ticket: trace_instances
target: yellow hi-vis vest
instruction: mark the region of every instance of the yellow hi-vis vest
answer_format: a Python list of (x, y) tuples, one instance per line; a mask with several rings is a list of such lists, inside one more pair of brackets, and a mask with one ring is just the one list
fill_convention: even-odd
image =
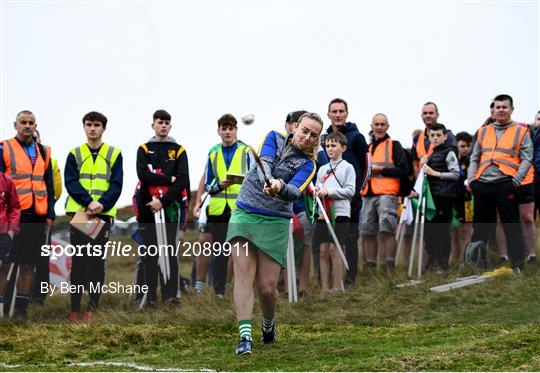
[(51, 158), (51, 162), (53, 175), (54, 197), (55, 201), (57, 201), (60, 197), (62, 193), (62, 178), (60, 170), (58, 166), (57, 161), (55, 158)]
[[(111, 170), (115, 163), (117, 158), (120, 153), (119, 149), (106, 144), (102, 146), (94, 162), (90, 149), (86, 143), (81, 146), (70, 151), (74, 155), (79, 173), (79, 181), (82, 187), (87, 190), (94, 201), (96, 201), (109, 189), (111, 176)], [(86, 208), (69, 196), (66, 206), (66, 213), (75, 213)], [(101, 214), (115, 217), (117, 212), (116, 206), (107, 211), (103, 211)]]
[[(237, 148), (234, 154), (228, 169), (226, 167), (221, 145), (217, 146), (217, 151), (211, 152), (209, 156), (212, 169), (217, 184), (227, 178), (227, 174), (244, 175), (247, 173), (249, 148), (239, 140)], [(227, 204), (232, 212), (236, 207), (236, 199), (241, 188), (241, 184), (234, 184), (222, 190), (211, 197), (209, 208), (209, 215), (217, 216), (223, 213)]]

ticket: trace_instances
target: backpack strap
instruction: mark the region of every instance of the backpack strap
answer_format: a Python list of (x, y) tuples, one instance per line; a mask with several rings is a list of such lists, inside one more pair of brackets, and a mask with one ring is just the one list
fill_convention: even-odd
[(47, 159), (46, 157), (47, 153), (45, 147), (40, 143), (35, 142), (35, 143), (37, 146), (35, 147), (39, 150), (37, 152), (39, 153), (46, 165), (46, 168), (48, 168), (51, 162), (50, 161), (50, 153), (49, 156), (49, 163), (47, 163)]

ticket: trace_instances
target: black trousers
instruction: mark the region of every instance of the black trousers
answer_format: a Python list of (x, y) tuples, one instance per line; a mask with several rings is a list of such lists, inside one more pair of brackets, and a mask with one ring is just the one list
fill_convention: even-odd
[(501, 220), (505, 234), (508, 252), (512, 267), (517, 267), (522, 268), (524, 261), (524, 243), (519, 211), (519, 200), (516, 189), (511, 181), (496, 183), (485, 183), (476, 181), (471, 184), (474, 200), (474, 214), (472, 242), (481, 240), (487, 244), (487, 241), (491, 230), (495, 229), (496, 219), (496, 213), (498, 210)]
[[(105, 259), (103, 255), (99, 256), (93, 256), (88, 253), (86, 249), (82, 249), (81, 256), (75, 254), (72, 258), (72, 265), (70, 277), (70, 285), (75, 285), (77, 290), (70, 293), (71, 303), (71, 312), (81, 312), (81, 300), (84, 292), (79, 290), (83, 287), (89, 294), (89, 298), (88, 309), (93, 310), (99, 308), (101, 295), (100, 284), (103, 284), (105, 279)], [(100, 233), (95, 240), (92, 239), (75, 228), (70, 225), (70, 243), (76, 247), (78, 245), (99, 245), (103, 248), (108, 241), (111, 227), (111, 221), (109, 217), (103, 217), (105, 224)]]
[(535, 199), (535, 210), (534, 217), (536, 221), (537, 214), (540, 213), (540, 181), (536, 180), (535, 181), (534, 189), (535, 191), (534, 197)]
[[(159, 280), (161, 288), (161, 297), (163, 302), (174, 298), (178, 298), (178, 280), (179, 272), (175, 238), (176, 236), (177, 223), (166, 223), (167, 244), (172, 246), (166, 253), (169, 258), (170, 272), (170, 276), (167, 282), (164, 281), (163, 276), (159, 269), (158, 262), (159, 257), (156, 252), (148, 252), (141, 258), (144, 271), (144, 282), (148, 287), (147, 302), (157, 303), (157, 285)], [(147, 250), (150, 246), (157, 247), (157, 237), (156, 226), (153, 215), (146, 214), (141, 216), (141, 220), (145, 222), (139, 222), (139, 229), (142, 235), (144, 244)]]
[[(42, 256), (40, 255), (37, 260), (35, 268), (34, 279), (34, 284), (32, 296), (33, 300), (41, 304), (43, 304), (46, 298), (47, 292), (42, 292), (41, 287), (41, 283), (44, 282), (49, 283), (49, 268), (50, 256)], [(50, 243), (52, 234), (52, 229), (51, 229), (47, 238), (47, 242)]]
[[(135, 272), (135, 284), (140, 286), (141, 287), (146, 284), (145, 280), (144, 269), (144, 264), (141, 256), (137, 257)], [(136, 302), (140, 302), (144, 296), (144, 292), (135, 292), (134, 297), (134, 298)]]
[[(46, 221), (46, 217), (37, 215), (32, 208), (21, 211), (20, 226), (19, 234), (14, 237), (11, 255), (11, 259), (14, 264), (14, 267), (10, 277), (8, 278), (3, 296), (6, 311), (10, 308), (12, 297), (16, 287), (16, 280), (19, 264), (29, 264), (35, 267), (41, 257), (41, 247), (46, 241), (45, 231)], [(31, 289), (29, 294), (17, 294), (31, 297), (33, 289)]]
[(446, 270), (448, 267), (451, 248), (450, 231), (450, 224), (452, 217), (452, 209), (454, 201), (453, 199), (443, 197), (433, 196), (434, 201), (437, 212), (431, 221), (425, 220), (424, 233), (427, 255), (427, 259), (426, 268), (432, 268), (436, 266)]
[[(221, 244), (222, 249), (226, 239), (228, 224), (232, 213), (227, 205), (224, 211), (220, 216), (216, 216), (208, 215), (208, 230), (212, 235), (213, 242)], [(214, 255), (213, 262), (213, 283), (215, 294), (219, 295), (223, 295), (225, 291), (226, 280), (229, 255), (224, 254), (223, 250), (221, 250), (220, 255)]]
[(351, 200), (351, 211), (348, 235), (345, 245), (345, 255), (349, 266), (345, 278), (345, 284), (351, 284), (355, 282), (358, 271), (358, 243), (359, 229), (360, 213), (362, 205), (362, 199), (356, 197)]
[(45, 230), (46, 224), (46, 217), (37, 215), (33, 211), (32, 209), (21, 211), (20, 226), (20, 233), (14, 237), (13, 246), (13, 261), (16, 263), (21, 263), (35, 266), (39, 259), (41, 254), (41, 248), (46, 240)]

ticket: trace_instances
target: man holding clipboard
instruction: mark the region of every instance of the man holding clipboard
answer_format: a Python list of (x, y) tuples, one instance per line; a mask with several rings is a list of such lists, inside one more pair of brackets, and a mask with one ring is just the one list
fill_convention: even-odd
[[(86, 114), (82, 119), (84, 132), (87, 138), (85, 143), (78, 147), (71, 150), (67, 157), (64, 176), (66, 188), (69, 194), (66, 206), (66, 214), (72, 215), (70, 230), (70, 240), (72, 245), (85, 245), (89, 243), (93, 246), (98, 245), (104, 248), (109, 239), (110, 230), (117, 212), (115, 204), (120, 196), (123, 184), (122, 156), (120, 150), (116, 147), (103, 143), (102, 137), (107, 125), (107, 118), (101, 113), (93, 111)], [(91, 322), (100, 303), (101, 287), (105, 278), (105, 258), (101, 256), (93, 256), (85, 250), (81, 250), (81, 256), (77, 255), (73, 256), (70, 283), (76, 290), (71, 292), (71, 311), (68, 319), (74, 322), (81, 320), (85, 322)], [(81, 301), (83, 293), (80, 287), (84, 287), (89, 293), (88, 311), (81, 313)]]
[[(208, 239), (215, 243), (223, 244), (225, 242), (229, 219), (236, 206), (236, 199), (245, 175), (250, 166), (249, 153), (249, 147), (237, 138), (237, 120), (232, 114), (224, 114), (218, 121), (218, 134), (221, 138), (222, 142), (211, 148), (208, 158), (205, 188), (211, 197), (208, 209), (208, 218), (204, 240)], [(205, 288), (207, 267), (214, 255), (214, 290), (217, 297), (222, 299), (224, 294), (229, 256), (224, 254), (222, 250), (212, 250), (211, 255), (206, 255), (201, 249), (201, 254), (197, 258), (197, 280), (195, 286), (196, 291), (200, 293)], [(217, 247), (217, 244), (212, 247)]]

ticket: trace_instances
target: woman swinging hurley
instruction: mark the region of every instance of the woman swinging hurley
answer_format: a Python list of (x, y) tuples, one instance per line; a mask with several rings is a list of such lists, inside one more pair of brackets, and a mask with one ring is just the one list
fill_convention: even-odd
[[(289, 222), (292, 217), (292, 202), (303, 197), (303, 191), (315, 175), (315, 158), (323, 123), (320, 117), (314, 113), (307, 113), (301, 116), (292, 134), (286, 137), (275, 131), (271, 131), (264, 140), (260, 153), (260, 158), (264, 171), (258, 166), (252, 167), (246, 176), (237, 199), (237, 207), (230, 219), (227, 237), (233, 248), (232, 252), (234, 267), (234, 302), (241, 340), (235, 354), (245, 354), (252, 352), (251, 321), (254, 304), (254, 293), (253, 284), (256, 284), (262, 315), (262, 343), (273, 343), (276, 338), (276, 329), (274, 316), (278, 295), (276, 288), (281, 267), (285, 267)], [(265, 176), (269, 179), (269, 183), (265, 183)]]

